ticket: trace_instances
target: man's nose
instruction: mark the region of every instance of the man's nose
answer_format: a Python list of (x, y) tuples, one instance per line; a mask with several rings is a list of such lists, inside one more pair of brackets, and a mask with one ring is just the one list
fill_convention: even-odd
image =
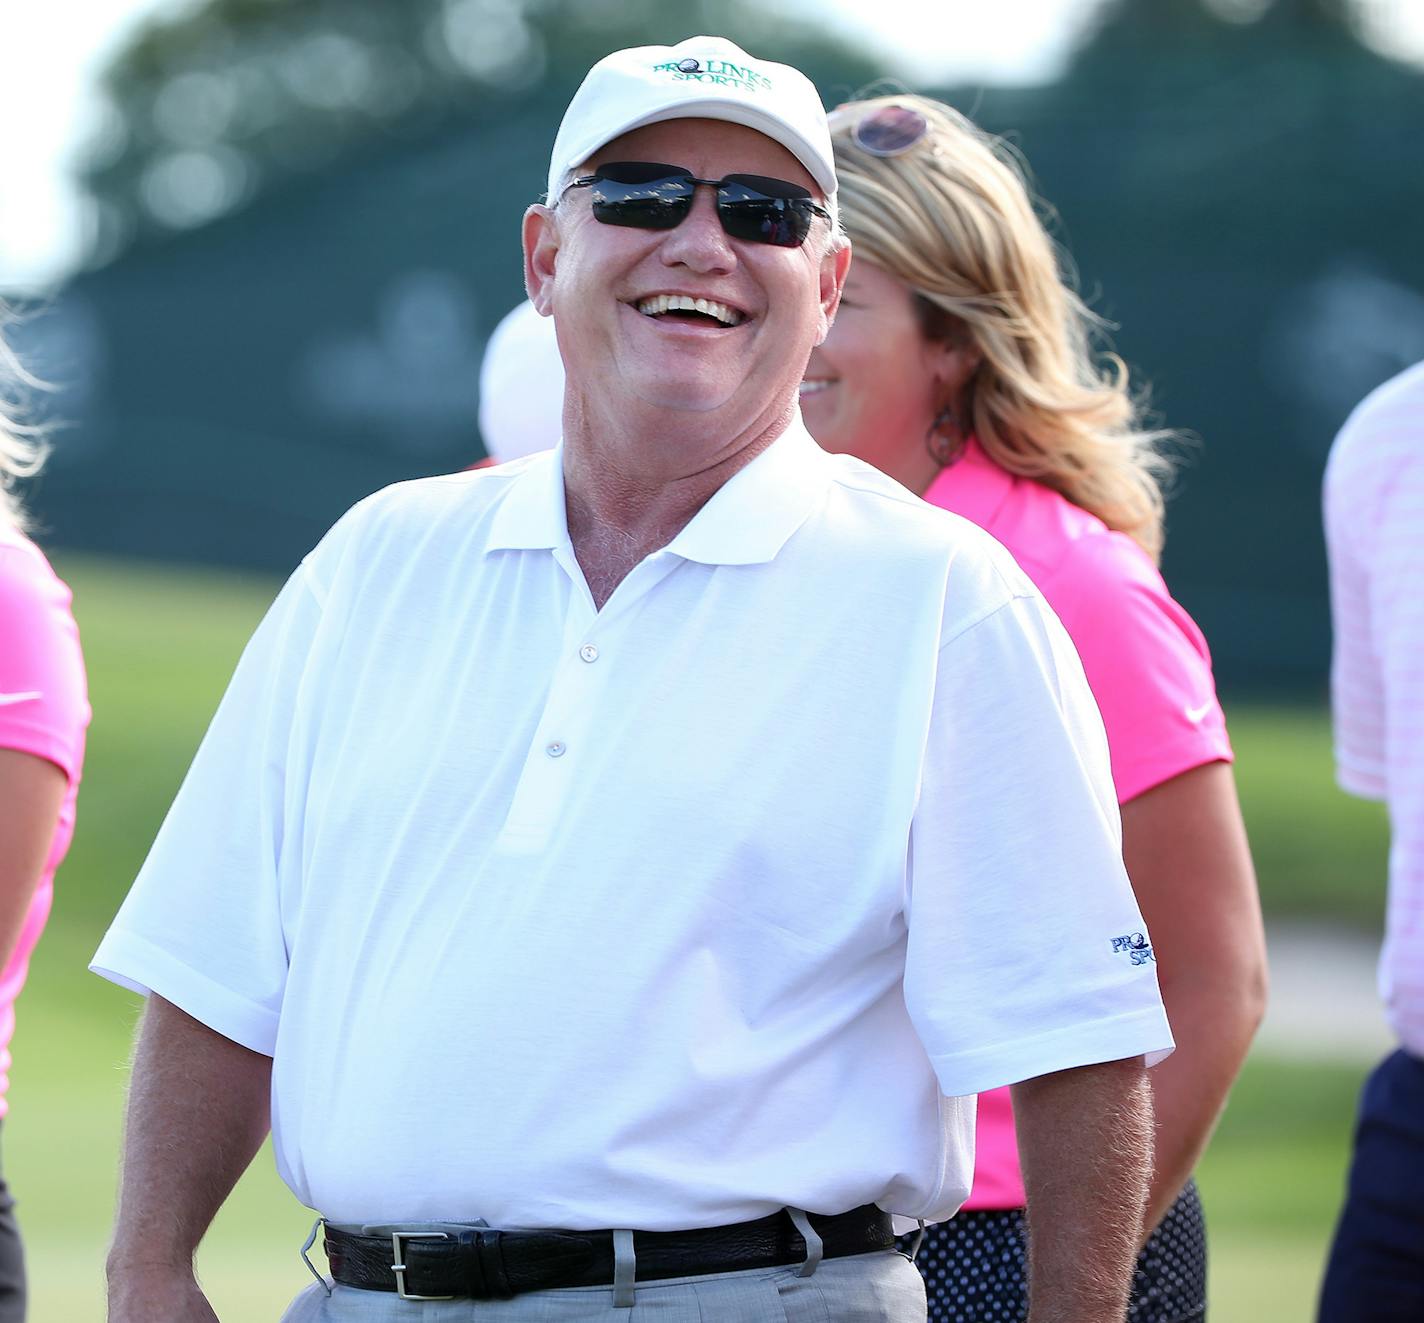
[(717, 211), (715, 189), (705, 185), (697, 185), (688, 215), (668, 236), (662, 247), (663, 260), (669, 265), (685, 265), (694, 270), (711, 272), (729, 270), (736, 265), (736, 254), (723, 228)]

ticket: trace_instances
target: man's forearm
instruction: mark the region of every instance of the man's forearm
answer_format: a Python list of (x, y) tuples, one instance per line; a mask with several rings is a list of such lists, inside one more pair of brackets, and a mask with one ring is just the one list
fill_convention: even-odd
[(1140, 1240), (1152, 1155), (1152, 1112), (1149, 1086), (1139, 1058), (1067, 1070), (1016, 1085), (1012, 1093), (1027, 1197), (1029, 1230), (1030, 1323), (1120, 1323), (1125, 1314), (1133, 1266)]
[(155, 995), (145, 1009), (136, 1048), (126, 1119), (123, 1162), (114, 1238), (108, 1261), (111, 1319), (148, 1323), (161, 1318), (188, 1320), (211, 1317), (193, 1285), (192, 1262), (199, 1240), (268, 1132), (271, 1060), (221, 1036)]

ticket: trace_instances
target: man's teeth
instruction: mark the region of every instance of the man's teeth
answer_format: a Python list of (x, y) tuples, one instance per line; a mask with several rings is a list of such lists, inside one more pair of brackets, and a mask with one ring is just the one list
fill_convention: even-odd
[(727, 326), (735, 326), (743, 320), (743, 315), (735, 309), (712, 300), (672, 294), (659, 294), (636, 303), (637, 311), (653, 318), (672, 311), (691, 311), (710, 316)]
[(812, 380), (803, 380), (799, 389), (801, 395), (813, 394), (828, 388), (834, 383), (829, 379), (816, 379)]

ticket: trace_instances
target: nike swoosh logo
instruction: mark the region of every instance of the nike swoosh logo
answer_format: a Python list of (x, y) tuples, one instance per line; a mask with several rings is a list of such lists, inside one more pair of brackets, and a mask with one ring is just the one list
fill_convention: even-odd
[(0, 692), (0, 706), (7, 706), (38, 699), (43, 697), (42, 691), (27, 691), (8, 694)]
[(1214, 700), (1210, 700), (1196, 707), (1187, 707), (1184, 712), (1188, 720), (1193, 724), (1199, 724), (1213, 708)]

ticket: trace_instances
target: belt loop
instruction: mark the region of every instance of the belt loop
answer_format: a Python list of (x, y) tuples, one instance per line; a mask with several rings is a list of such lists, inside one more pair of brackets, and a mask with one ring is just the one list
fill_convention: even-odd
[(918, 1227), (911, 1244), (908, 1256), (909, 1261), (914, 1264), (926, 1233), (926, 1224), (924, 1218), (917, 1219)]
[(801, 1266), (799, 1276), (804, 1278), (814, 1274), (822, 1260), (824, 1249), (822, 1239), (812, 1226), (806, 1211), (787, 1206), (786, 1211), (793, 1224), (804, 1240), (806, 1249), (806, 1257)]
[(633, 1232), (627, 1229), (614, 1229), (612, 1235), (615, 1261), (613, 1287), (613, 1307), (619, 1309), (630, 1309), (634, 1307), (635, 1299), (636, 1259)]
[(318, 1217), (300, 1251), (301, 1258), (317, 1282), (323, 1289), (329, 1298), (333, 1293), (332, 1288), (314, 1266), (309, 1256), (310, 1251), (315, 1243), (318, 1234), (325, 1222), (324, 1218)]

